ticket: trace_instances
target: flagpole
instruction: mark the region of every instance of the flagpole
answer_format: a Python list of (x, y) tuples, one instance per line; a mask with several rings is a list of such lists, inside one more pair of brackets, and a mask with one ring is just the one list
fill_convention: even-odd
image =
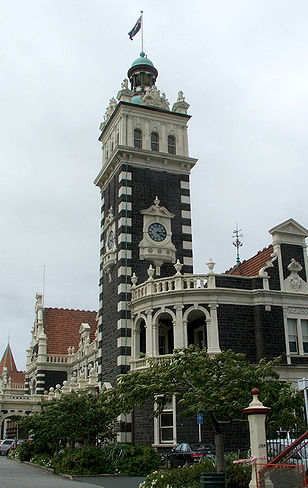
[(143, 53), (143, 11), (140, 11), (141, 15), (141, 50)]

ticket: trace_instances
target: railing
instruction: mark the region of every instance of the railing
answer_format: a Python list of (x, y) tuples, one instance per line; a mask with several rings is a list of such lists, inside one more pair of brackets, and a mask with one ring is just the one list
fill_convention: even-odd
[(66, 355), (48, 355), (47, 358), (47, 362), (52, 363), (60, 363), (64, 364), (68, 363), (68, 356)]
[(172, 353), (167, 355), (163, 355), (149, 358), (142, 358), (135, 360), (131, 360), (131, 370), (137, 370), (149, 368), (150, 362), (157, 362), (160, 364), (169, 362), (172, 357)]
[(24, 383), (11, 383), (9, 382), (5, 384), (4, 388), (7, 390), (24, 390), (25, 386), (24, 387)]
[(182, 275), (178, 276), (174, 275), (176, 276), (161, 279), (151, 280), (145, 282), (141, 284), (136, 286), (132, 286), (132, 299), (134, 300), (145, 297), (151, 295), (157, 295), (163, 293), (192, 289), (192, 290), (208, 288), (208, 275)]

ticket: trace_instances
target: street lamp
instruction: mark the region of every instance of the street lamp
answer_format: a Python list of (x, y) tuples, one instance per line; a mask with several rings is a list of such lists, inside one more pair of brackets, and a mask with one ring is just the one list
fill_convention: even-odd
[(306, 416), (306, 421), (308, 425), (308, 404), (307, 393), (308, 383), (308, 379), (302, 378), (303, 379), (298, 379), (298, 390), (300, 391), (304, 391), (305, 410)]

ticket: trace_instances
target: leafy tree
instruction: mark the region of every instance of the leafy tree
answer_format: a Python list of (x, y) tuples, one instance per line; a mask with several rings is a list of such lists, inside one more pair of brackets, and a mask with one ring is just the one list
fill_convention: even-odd
[(244, 354), (237, 354), (230, 350), (213, 356), (208, 354), (205, 349), (201, 351), (194, 346), (184, 349), (180, 349), (175, 352), (171, 359), (160, 361), (150, 361), (150, 367), (146, 370), (136, 371), (119, 377), (116, 387), (111, 393), (117, 406), (123, 413), (128, 412), (135, 407), (141, 407), (148, 399), (152, 399), (155, 409), (154, 414), (158, 415), (166, 403), (170, 402), (173, 395), (177, 396), (179, 405), (185, 416), (195, 416), (201, 412), (208, 416), (212, 424), (215, 436), (217, 463), (217, 472), (224, 472), (224, 450), (222, 430), (222, 425), (239, 419), (248, 421), (241, 411), (251, 402), (251, 389), (257, 387), (260, 391), (260, 399), (267, 406), (271, 407), (271, 414), (268, 420), (270, 428), (275, 429), (282, 425), (293, 425), (301, 426), (303, 422), (303, 403), (301, 395), (291, 387), (290, 383), (280, 382), (276, 369), (280, 360), (268, 361), (262, 360), (257, 364), (251, 364), (246, 358)]
[(84, 446), (92, 446), (96, 445), (98, 440), (112, 439), (113, 435), (113, 425), (116, 415), (111, 406), (105, 393), (98, 396), (91, 395), (84, 393), (69, 393), (62, 396), (58, 399), (54, 399), (50, 401), (42, 401), (40, 413), (32, 415), (21, 420), (21, 425), (28, 435), (31, 433), (36, 452), (48, 452), (52, 453), (67, 445), (74, 447), (77, 442)]

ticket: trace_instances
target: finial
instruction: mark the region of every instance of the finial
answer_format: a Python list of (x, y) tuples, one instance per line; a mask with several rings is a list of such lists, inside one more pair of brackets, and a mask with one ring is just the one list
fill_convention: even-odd
[(146, 55), (144, 51), (141, 51), (140, 53), (140, 57), (144, 58), (145, 56), (146, 58)]
[(236, 223), (236, 228), (233, 232), (233, 240), (234, 238), (233, 245), (236, 247), (237, 251), (236, 264), (239, 265), (240, 263), (240, 257), (239, 250), (243, 243), (240, 239), (243, 237), (243, 234), (240, 234), (241, 230), (242, 229), (238, 229), (238, 223)]
[(159, 201), (158, 196), (156, 196), (154, 200), (154, 202), (155, 206), (159, 206), (160, 202), (160, 199)]

